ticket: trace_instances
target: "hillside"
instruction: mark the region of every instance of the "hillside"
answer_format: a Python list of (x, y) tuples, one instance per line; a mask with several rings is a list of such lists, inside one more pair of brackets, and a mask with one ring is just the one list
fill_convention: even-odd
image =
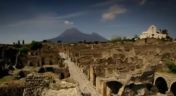
[(57, 41), (61, 41), (65, 43), (76, 43), (77, 42), (86, 40), (87, 41), (98, 41), (102, 42), (106, 41), (106, 39), (98, 34), (96, 33), (88, 34), (84, 33), (79, 30), (75, 28), (73, 28), (65, 30), (62, 34), (52, 39), (50, 39), (50, 41), (57, 42)]

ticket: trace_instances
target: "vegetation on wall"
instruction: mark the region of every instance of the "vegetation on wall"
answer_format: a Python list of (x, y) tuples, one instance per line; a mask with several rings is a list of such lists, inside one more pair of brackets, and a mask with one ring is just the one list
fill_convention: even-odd
[(176, 73), (176, 66), (175, 61), (174, 63), (171, 59), (171, 54), (167, 53), (163, 54), (162, 58), (164, 62), (168, 68), (170, 72), (175, 73)]
[(174, 64), (170, 64), (168, 65), (167, 65), (169, 69), (172, 73), (176, 73), (176, 65)]

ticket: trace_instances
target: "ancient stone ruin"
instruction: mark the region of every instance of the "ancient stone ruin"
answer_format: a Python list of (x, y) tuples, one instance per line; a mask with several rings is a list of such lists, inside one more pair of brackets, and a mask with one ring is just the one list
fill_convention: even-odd
[[(3, 82), (0, 87), (0, 91), (3, 96), (13, 96), (13, 94), (20, 94), (17, 96), (62, 96), (66, 95), (73, 96), (160, 96), (164, 95), (169, 96), (176, 96), (176, 78), (175, 71), (174, 67), (176, 62), (176, 44), (173, 42), (154, 41), (151, 39), (146, 42), (141, 40), (134, 42), (101, 43), (91, 44), (78, 43), (74, 44), (58, 44), (44, 43), (42, 48), (37, 50), (29, 50), (27, 54), (19, 55), (14, 46), (4, 45), (0, 47), (0, 65), (1, 63), (0, 70), (1, 72), (5, 72), (8, 74), (1, 74)], [(11, 81), (17, 81), (21, 83), (7, 83)], [(14, 90), (15, 92), (10, 95), (8, 94)], [(13, 53), (13, 51), (15, 55), (10, 56), (9, 54)], [(15, 65), (24, 65), (19, 67)], [(10, 85), (14, 85), (11, 88)], [(19, 87), (13, 87), (19, 85)]]
[(44, 89), (45, 88), (49, 87), (49, 85), (52, 81), (53, 83), (53, 78), (51, 77), (49, 77), (37, 74), (31, 74), (26, 77), (25, 88), (23, 94), (23, 96), (41, 96), (41, 94)]

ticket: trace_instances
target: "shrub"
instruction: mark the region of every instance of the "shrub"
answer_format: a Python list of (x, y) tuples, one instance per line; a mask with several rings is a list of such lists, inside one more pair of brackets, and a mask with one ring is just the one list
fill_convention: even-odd
[(176, 73), (176, 66), (174, 62), (167, 58), (165, 58), (164, 61), (170, 72), (175, 73)]
[(168, 64), (168, 67), (171, 72), (176, 73), (176, 65), (174, 64)]
[(122, 41), (122, 38), (120, 37), (116, 37), (114, 38), (113, 38), (109, 41), (113, 43), (117, 42)]
[(42, 43), (41, 42), (33, 41), (32, 40), (31, 46), (31, 50), (36, 50), (42, 48)]
[(19, 49), (20, 54), (27, 54), (29, 50), (28, 48), (24, 47), (20, 48)]

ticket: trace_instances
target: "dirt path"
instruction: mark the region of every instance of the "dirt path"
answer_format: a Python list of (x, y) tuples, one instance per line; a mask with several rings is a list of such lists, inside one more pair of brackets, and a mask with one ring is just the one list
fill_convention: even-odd
[(85, 75), (80, 69), (80, 68), (75, 65), (66, 54), (62, 53), (60, 53), (60, 55), (62, 58), (66, 58), (65, 59), (64, 63), (68, 65), (70, 73), (71, 78), (72, 78), (76, 81), (78, 82), (80, 90), (82, 91), (80, 92), (86, 93), (90, 93), (91, 95), (92, 96), (100, 96), (100, 95), (96, 90), (95, 88), (90, 82)]

